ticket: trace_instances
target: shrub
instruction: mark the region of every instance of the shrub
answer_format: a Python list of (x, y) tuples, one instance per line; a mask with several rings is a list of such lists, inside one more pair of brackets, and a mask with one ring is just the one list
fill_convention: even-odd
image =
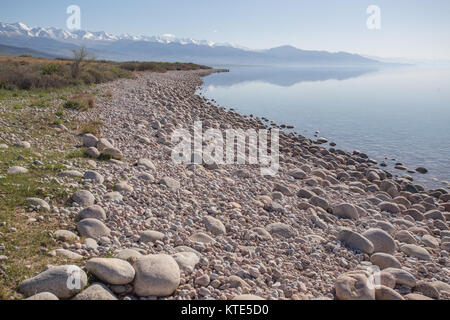
[(94, 97), (90, 94), (79, 94), (66, 101), (64, 105), (65, 108), (80, 111), (86, 111), (95, 107), (95, 101)]
[(49, 63), (51, 64), (44, 65), (41, 71), (41, 74), (44, 75), (51, 75), (57, 73), (61, 70), (61, 65), (56, 63)]

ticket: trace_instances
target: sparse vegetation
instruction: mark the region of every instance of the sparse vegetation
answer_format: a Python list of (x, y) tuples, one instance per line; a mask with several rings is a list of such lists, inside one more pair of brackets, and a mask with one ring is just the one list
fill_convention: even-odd
[(103, 123), (100, 121), (96, 120), (86, 123), (82, 124), (81, 129), (81, 134), (89, 134), (98, 135), (99, 133), (100, 127), (101, 127)]
[(135, 62), (125, 62), (120, 64), (120, 67), (126, 70), (133, 71), (144, 71), (159, 72), (163, 73), (167, 71), (174, 70), (191, 70), (206, 69), (210, 69), (210, 67), (195, 64), (191, 63), (183, 63), (175, 62), (177, 63), (157, 62), (139, 62), (133, 61)]
[(65, 102), (64, 105), (65, 108), (80, 111), (86, 111), (95, 107), (95, 99), (93, 95), (91, 94), (77, 94)]
[(71, 86), (89, 85), (102, 83), (122, 78), (129, 78), (133, 77), (133, 72), (159, 72), (161, 73), (172, 70), (186, 70), (209, 69), (209, 67), (190, 63), (144, 62), (115, 62), (102, 60), (97, 62), (94, 58), (89, 58), (89, 55), (85, 48), (78, 51), (74, 51), (74, 59), (53, 59), (35, 58), (29, 55), (22, 55), (18, 57), (0, 57), (0, 90), (14, 91), (19, 90), (27, 90), (65, 88)]

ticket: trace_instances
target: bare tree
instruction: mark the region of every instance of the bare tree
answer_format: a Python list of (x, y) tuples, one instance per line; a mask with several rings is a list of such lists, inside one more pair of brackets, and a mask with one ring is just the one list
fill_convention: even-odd
[(80, 70), (82, 62), (88, 57), (88, 53), (85, 47), (83, 47), (78, 50), (72, 50), (74, 57), (73, 59), (74, 61), (71, 67), (72, 75), (73, 78), (78, 78), (79, 74), (80, 74)]

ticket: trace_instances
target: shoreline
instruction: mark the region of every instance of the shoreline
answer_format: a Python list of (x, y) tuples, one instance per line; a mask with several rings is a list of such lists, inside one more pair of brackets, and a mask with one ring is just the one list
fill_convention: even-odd
[[(82, 272), (88, 271), (105, 287), (88, 286), (67, 295), (78, 298), (95, 297), (94, 291), (113, 299), (208, 299), (231, 300), (251, 294), (253, 298), (306, 300), (319, 299), (380, 299), (389, 297), (400, 299), (450, 299), (450, 262), (448, 253), (450, 249), (450, 197), (446, 190), (425, 190), (404, 180), (392, 180), (391, 174), (380, 169), (363, 153), (351, 154), (337, 149), (329, 150), (307, 138), (280, 131), (280, 169), (275, 177), (261, 175), (257, 165), (210, 166), (175, 164), (171, 158), (171, 135), (177, 127), (192, 128), (194, 121), (202, 121), (204, 130), (211, 128), (263, 129), (267, 127), (264, 121), (216, 106), (195, 93), (203, 82), (201, 77), (215, 70), (140, 73), (135, 79), (125, 79), (98, 85), (97, 107), (86, 112), (72, 113), (81, 123), (95, 119), (102, 122), (99, 134), (82, 136), (82, 143), (95, 156), (88, 161), (89, 169), (81, 161), (72, 161), (70, 169), (86, 172), (82, 181), (66, 177), (64, 181), (86, 191), (72, 195), (73, 201), (58, 209), (60, 214), (77, 221), (76, 227), (65, 230), (91, 240), (64, 244), (64, 249), (81, 257)], [(375, 273), (383, 285), (379, 292), (369, 286), (370, 270), (375, 266), (383, 271)], [(29, 297), (32, 284), (43, 286), (38, 275), (19, 287)], [(117, 158), (106, 161), (96, 158), (101, 154)], [(152, 285), (158, 277), (165, 279), (164, 285)], [(158, 275), (150, 266), (158, 264)], [(127, 270), (125, 275), (117, 270)]]
[[(335, 150), (339, 153), (343, 152), (348, 155), (352, 153), (355, 155), (361, 154), (379, 169), (384, 171), (389, 177), (394, 177), (401, 181), (408, 180), (412, 183), (414, 183), (414, 176), (412, 181), (405, 177), (410, 173), (422, 174), (416, 170), (412, 170), (407, 168), (397, 159), (385, 157), (385, 160), (379, 164), (377, 160), (370, 158), (367, 154), (356, 149), (352, 151), (344, 150), (338, 148), (335, 143), (329, 141), (327, 137), (319, 137), (316, 132), (314, 135), (315, 138), (305, 136), (295, 131), (296, 128), (292, 126), (284, 124), (278, 124), (264, 116), (255, 116), (251, 115), (254, 118), (263, 120), (262, 124), (271, 123), (267, 128), (276, 128), (288, 135), (292, 134), (302, 140), (308, 139), (310, 143), (329, 149)], [(420, 185), (423, 190), (431, 191), (441, 189), (447, 189), (446, 191), (450, 188), (446, 182), (437, 179), (434, 181), (442, 186), (434, 188), (432, 187)], [(196, 94), (207, 101), (216, 103), (215, 99), (210, 99), (203, 95), (201, 91), (203, 84), (202, 80), (202, 84), (197, 87)], [(204, 75), (200, 75), (202, 78), (210, 75), (214, 73), (229, 72), (229, 69), (213, 69), (214, 71)], [(390, 165), (395, 166), (393, 169), (402, 170), (401, 172), (395, 173), (391, 170), (383, 169), (387, 165), (382, 165), (391, 161)], [(234, 112), (245, 118), (251, 117), (249, 115), (243, 114), (232, 108), (223, 107), (227, 110)], [(401, 169), (396, 169), (397, 165), (403, 168)], [(424, 169), (421, 166), (417, 168)], [(285, 130), (291, 130), (286, 132)]]
[[(325, 125), (308, 126), (308, 131), (303, 127), (289, 125), (284, 123), (293, 124), (292, 118), (288, 119), (279, 118), (271, 114), (278, 119), (279, 125), (272, 126), (307, 138), (314, 142), (321, 138), (327, 141), (321, 144), (330, 147), (338, 148), (347, 153), (356, 150), (373, 157), (377, 161), (380, 168), (388, 171), (394, 176), (400, 178), (405, 177), (406, 179), (411, 178), (412, 183), (421, 185), (426, 189), (442, 189), (450, 190), (450, 183), (446, 176), (446, 172), (445, 167), (434, 164), (442, 161), (442, 156), (434, 161), (424, 161), (419, 158), (426, 158), (424, 151), (417, 153), (417, 157), (408, 157), (405, 149), (398, 154), (394, 150), (379, 152), (376, 149), (368, 147), (354, 138), (351, 143), (344, 138), (329, 131), (329, 126)], [(246, 97), (243, 102), (246, 110), (242, 115), (248, 115), (254, 112), (259, 118), (275, 124), (266, 114), (253, 110), (258, 107), (246, 102), (250, 97)], [(200, 95), (208, 100), (214, 101), (215, 96), (214, 91), (209, 91), (206, 86), (200, 86), (198, 92)], [(221, 95), (228, 92), (220, 91), (219, 97), (222, 97), (222, 102), (225, 101), (223, 105), (227, 104), (227, 99)], [(239, 105), (233, 109), (228, 108), (226, 109), (235, 111), (240, 109), (239, 103), (242, 99), (235, 102)], [(321, 136), (317, 130), (323, 130), (329, 133)], [(208, 82), (214, 87), (215, 80)], [(218, 79), (217, 83), (222, 83)], [(383, 144), (383, 140), (378, 143)], [(293, 129), (288, 131), (285, 129)], [(232, 94), (233, 90), (232, 91), (228, 94)], [(249, 105), (252, 106), (249, 110)], [(370, 152), (364, 152), (370, 150)]]

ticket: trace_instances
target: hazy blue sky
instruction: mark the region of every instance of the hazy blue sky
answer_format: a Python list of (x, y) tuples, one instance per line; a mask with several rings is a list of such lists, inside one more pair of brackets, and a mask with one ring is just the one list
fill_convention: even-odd
[[(20, 21), (32, 26), (51, 26), (65, 28), (67, 18), (66, 9), (71, 4), (80, 5), (82, 12), (82, 29), (93, 31), (105, 31), (115, 34), (127, 33), (137, 35), (173, 34), (177, 36), (217, 42), (229, 42), (256, 49), (266, 48), (288, 44), (304, 49), (313, 49), (333, 51), (345, 51), (387, 57), (399, 57), (450, 60), (450, 0), (442, 0), (276, 0), (130, 0), (126, 1), (112, 0), (41, 0), (0, 0), (0, 21), (9, 23)], [(381, 10), (381, 30), (370, 30), (365, 26), (368, 15), (365, 11), (369, 5), (378, 5)]]

